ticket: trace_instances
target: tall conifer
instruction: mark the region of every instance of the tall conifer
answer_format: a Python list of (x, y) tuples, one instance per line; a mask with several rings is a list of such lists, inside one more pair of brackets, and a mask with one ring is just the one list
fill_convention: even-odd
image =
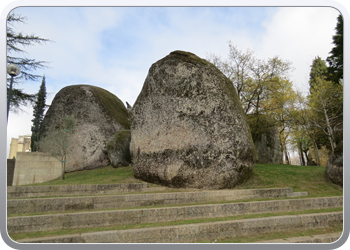
[(343, 19), (341, 15), (339, 15), (337, 19), (337, 24), (335, 29), (336, 33), (333, 37), (333, 42), (334, 46), (330, 53), (331, 55), (326, 59), (329, 64), (329, 71), (330, 75), (329, 80), (333, 81), (335, 83), (339, 83), (343, 78)]
[(318, 56), (313, 61), (312, 66), (311, 64), (311, 69), (309, 81), (310, 89), (309, 88), (310, 92), (311, 95), (313, 90), (316, 86), (314, 85), (317, 85), (317, 79), (322, 78), (320, 79), (324, 79), (327, 78), (328, 74), (328, 69), (325, 61), (323, 60)]
[(32, 133), (31, 142), (31, 151), (34, 152), (38, 150), (37, 143), (40, 140), (39, 135), (40, 127), (44, 117), (44, 113), (46, 105), (45, 103), (46, 99), (46, 85), (45, 76), (44, 76), (38, 93), (37, 95), (37, 99), (34, 106), (33, 114), (34, 118), (32, 119), (33, 125), (31, 129)]
[[(28, 80), (35, 81), (40, 80), (41, 76), (34, 73), (36, 70), (45, 68), (48, 62), (25, 57), (20, 55), (26, 53), (25, 48), (37, 44), (43, 45), (47, 42), (52, 42), (48, 39), (43, 38), (33, 35), (28, 35), (21, 32), (15, 30), (15, 24), (26, 24), (26, 17), (17, 14), (11, 11), (7, 17), (6, 23), (7, 39), (6, 47), (7, 51), (7, 64), (15, 64), (19, 66), (21, 70), (21, 74), (17, 77), (13, 79), (14, 86), (12, 90), (12, 96), (10, 105), (10, 111), (16, 112), (21, 110), (20, 106), (25, 106), (28, 104), (33, 104), (35, 101), (35, 95), (26, 93), (22, 90), (16, 87), (16, 84), (23, 83), (23, 80), (28, 81)], [(9, 91), (9, 87), (11, 79), (8, 75), (7, 82), (7, 91)]]

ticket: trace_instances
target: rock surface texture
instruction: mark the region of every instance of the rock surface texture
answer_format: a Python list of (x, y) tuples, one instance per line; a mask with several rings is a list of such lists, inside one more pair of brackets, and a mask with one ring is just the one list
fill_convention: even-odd
[(325, 171), (325, 177), (331, 181), (332, 182), (338, 185), (343, 186), (343, 142), (340, 142), (335, 150), (331, 155), (327, 162), (326, 168)]
[(180, 51), (175, 51), (153, 64), (150, 69), (142, 90), (132, 109), (130, 150), (133, 164), (135, 177), (150, 182), (173, 187), (180, 187), (214, 189), (231, 188), (250, 176), (253, 168), (255, 157), (255, 149), (247, 123), (245, 119), (237, 93), (231, 81), (222, 74), (215, 66), (191, 53)]
[(256, 139), (254, 143), (255, 143), (256, 150), (257, 152), (258, 158), (257, 162), (267, 164), (283, 164), (283, 152), (281, 149), (281, 145), (279, 137), (279, 133), (277, 129), (273, 127), (263, 134), (261, 134), (260, 140)]
[(111, 163), (114, 167), (118, 167), (127, 166), (131, 164), (131, 162), (130, 149), (129, 151), (131, 137), (130, 130), (120, 130), (113, 134), (111, 138), (108, 140), (107, 145), (107, 153)]
[(42, 133), (48, 128), (55, 125), (60, 118), (66, 115), (74, 115), (77, 125), (74, 133), (71, 139), (74, 147), (72, 152), (68, 154), (66, 172), (88, 169), (92, 169), (108, 165), (110, 162), (106, 150), (106, 144), (114, 132), (121, 130), (130, 130), (130, 123), (128, 113), (123, 103), (113, 94), (101, 88), (88, 85), (72, 85), (64, 88), (58, 92), (46, 114), (43, 123), (43, 129)]
[(246, 116), (247, 120), (252, 136), (255, 146), (257, 154), (257, 162), (267, 164), (283, 164), (283, 152), (281, 148), (281, 143), (278, 130), (274, 123), (274, 121), (266, 115), (253, 113)]

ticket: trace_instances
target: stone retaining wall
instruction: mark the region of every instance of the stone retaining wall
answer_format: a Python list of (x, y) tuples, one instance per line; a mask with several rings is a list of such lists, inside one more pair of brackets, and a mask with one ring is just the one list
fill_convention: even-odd
[(176, 243), (197, 242), (209, 239), (213, 241), (218, 238), (233, 237), (249, 235), (255, 235), (263, 233), (271, 233), (296, 230), (302, 230), (322, 228), (338, 225), (342, 225), (343, 221), (343, 212), (332, 212), (328, 213), (310, 214), (286, 216), (277, 216), (265, 218), (259, 218), (217, 222), (193, 224), (174, 226), (161, 227), (138, 229), (120, 230), (86, 233), (72, 235), (40, 238), (36, 239), (19, 240), (20, 243), (58, 243), (63, 242), (68, 243), (72, 242), (91, 243)]
[(257, 243), (331, 243), (336, 241), (340, 238), (342, 233), (336, 232), (338, 233), (323, 234), (319, 235), (307, 236), (295, 237), (283, 239), (279, 239), (271, 240), (256, 242)]
[(14, 159), (7, 159), (7, 186), (12, 186), (13, 184), (13, 179), (15, 166), (16, 160)]
[(85, 185), (63, 185), (41, 186), (30, 186), (12, 187), (8, 187), (7, 192), (7, 197), (8, 199), (36, 197), (55, 196), (92, 195), (111, 194), (131, 192), (141, 192), (148, 187), (146, 183), (128, 183), (126, 184), (107, 184)]
[(7, 220), (9, 233), (17, 233), (47, 231), (86, 228), (115, 226), (120, 225), (164, 222), (189, 220), (203, 218), (212, 218), (251, 214), (272, 213), (283, 212), (342, 207), (343, 203), (343, 197), (329, 197), (325, 198), (315, 198), (303, 199), (281, 200), (265, 201), (234, 203), (188, 206), (182, 207), (171, 207), (143, 209), (106, 211), (96, 212), (87, 212), (63, 214), (11, 217)]
[(61, 176), (62, 167), (61, 166), (61, 162), (57, 159), (49, 154), (42, 153), (38, 152), (17, 152), (16, 161), (16, 166), (14, 172), (13, 182), (13, 186), (32, 184), (36, 183), (40, 183), (52, 180), (57, 178)]
[[(265, 198), (274, 198), (303, 196), (307, 195), (307, 192), (301, 192), (293, 193), (292, 188), (276, 188), (274, 189), (257, 189), (235, 190), (200, 191), (195, 192), (161, 193), (135, 194), (122, 195), (104, 196), (72, 197), (61, 197), (53, 198), (31, 199), (8, 200), (7, 205), (7, 210), (8, 214), (19, 214), (45, 212), (58, 212), (84, 210), (93, 210), (125, 208), (158, 205), (165, 205), (186, 204), (213, 201), (230, 201), (242, 199)], [(126, 190), (145, 190), (145, 184), (135, 186), (125, 187)], [(119, 186), (103, 186), (103, 192), (112, 191), (114, 187)], [(102, 186), (96, 186), (94, 190), (102, 190)], [(73, 191), (65, 191), (64, 193), (68, 194)]]

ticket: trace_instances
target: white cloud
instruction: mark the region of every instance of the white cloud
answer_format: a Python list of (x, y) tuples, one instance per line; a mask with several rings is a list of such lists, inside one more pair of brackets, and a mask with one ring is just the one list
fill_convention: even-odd
[(292, 75), (293, 84), (302, 91), (307, 92), (308, 81), (309, 77), (310, 67), (314, 58), (318, 56), (325, 60), (332, 48), (332, 37), (335, 33), (335, 28), (339, 12), (333, 8), (327, 7), (284, 7), (279, 10), (270, 22), (264, 24), (266, 28), (266, 33), (262, 38), (259, 47), (258, 54), (265, 58), (278, 55), (287, 60), (292, 61), (295, 69)]
[[(265, 10), (251, 9), (240, 12), (219, 13), (210, 8), (202, 9), (193, 13), (189, 10), (171, 8), (158, 10), (137, 8), (130, 9), (118, 8), (19, 8), (17, 12), (29, 17), (28, 24), (17, 28), (28, 34), (34, 33), (42, 37), (51, 39), (55, 42), (27, 48), (28, 57), (52, 62), (49, 68), (38, 72), (46, 75), (47, 90), (50, 94), (46, 103), (50, 103), (56, 93), (65, 86), (75, 84), (90, 84), (104, 88), (117, 96), (124, 102), (134, 103), (141, 89), (151, 64), (164, 57), (174, 50), (187, 50), (205, 59), (207, 51), (226, 57), (228, 53), (228, 43), (229, 39), (242, 50), (250, 48), (257, 52), (259, 57), (264, 58), (280, 55), (283, 59), (293, 61), (295, 69), (293, 79), (296, 84), (307, 81), (310, 63), (315, 56), (319, 55), (325, 59), (332, 46), (331, 44), (338, 12), (329, 8), (285, 8)], [(30, 133), (32, 110), (28, 109), (28, 114), (10, 115), (7, 138)], [(40, 82), (22, 85), (30, 94), (38, 91)], [(260, 25), (259, 20), (263, 20), (264, 27)]]

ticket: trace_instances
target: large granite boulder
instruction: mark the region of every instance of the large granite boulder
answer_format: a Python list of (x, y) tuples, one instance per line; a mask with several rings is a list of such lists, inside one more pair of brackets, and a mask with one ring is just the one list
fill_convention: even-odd
[(337, 146), (335, 150), (328, 159), (325, 171), (325, 177), (332, 182), (338, 185), (343, 186), (343, 142), (341, 141)]
[(98, 87), (87, 85), (73, 85), (64, 88), (57, 93), (43, 120), (43, 124), (41, 133), (44, 135), (49, 127), (55, 126), (58, 122), (60, 118), (66, 115), (73, 115), (76, 120), (77, 124), (75, 131), (71, 138), (73, 145), (73, 151), (68, 154), (66, 170), (68, 172), (86, 169), (92, 169), (108, 165), (110, 161), (107, 154), (106, 147), (107, 141), (111, 138), (112, 134), (120, 130), (129, 130), (130, 126), (129, 115), (122, 101), (108, 91)]
[(131, 122), (131, 140), (130, 147), (135, 177), (150, 182), (173, 187), (183, 187), (209, 189), (217, 189), (230, 188), (244, 181), (252, 173), (255, 157), (255, 149), (247, 123), (236, 91), (231, 81), (220, 72), (215, 66), (191, 53), (180, 51), (174, 51), (151, 66), (143, 87), (132, 109)]

